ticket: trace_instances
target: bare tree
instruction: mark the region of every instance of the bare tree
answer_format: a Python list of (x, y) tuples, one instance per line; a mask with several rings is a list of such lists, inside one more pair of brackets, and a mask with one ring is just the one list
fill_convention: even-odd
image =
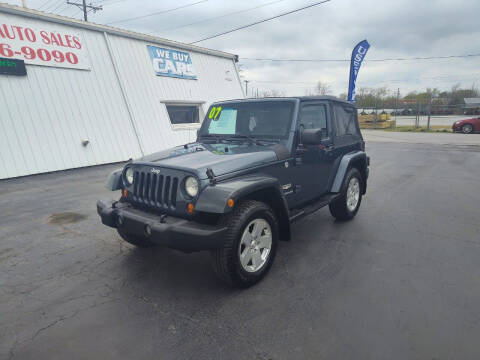
[(321, 81), (318, 81), (313, 90), (314, 94), (319, 95), (331, 95), (331, 88), (328, 84)]
[(476, 97), (480, 96), (480, 92), (478, 86), (474, 83), (473, 82), (470, 89), (472, 93), (472, 96), (473, 94), (475, 98)]
[(267, 90), (260, 92), (259, 96), (262, 97), (281, 97), (285, 96), (285, 92), (281, 90), (271, 89), (269, 90)]

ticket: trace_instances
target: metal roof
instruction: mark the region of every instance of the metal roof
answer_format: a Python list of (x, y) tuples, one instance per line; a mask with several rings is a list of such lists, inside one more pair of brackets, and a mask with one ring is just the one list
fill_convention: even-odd
[(0, 3), (0, 13), (4, 13), (32, 18), (79, 28), (91, 30), (134, 39), (146, 41), (152, 43), (205, 54), (232, 59), (238, 62), (238, 55), (184, 43), (161, 38), (153, 35), (149, 35), (95, 23), (87, 22), (80, 20), (27, 8), (11, 5), (4, 3)]

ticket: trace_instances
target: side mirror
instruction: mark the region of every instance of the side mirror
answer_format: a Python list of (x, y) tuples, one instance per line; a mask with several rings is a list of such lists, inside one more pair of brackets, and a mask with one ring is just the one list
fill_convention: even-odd
[(305, 129), (301, 134), (301, 138), (302, 144), (307, 145), (317, 145), (321, 144), (322, 140), (322, 129), (318, 128), (314, 129)]

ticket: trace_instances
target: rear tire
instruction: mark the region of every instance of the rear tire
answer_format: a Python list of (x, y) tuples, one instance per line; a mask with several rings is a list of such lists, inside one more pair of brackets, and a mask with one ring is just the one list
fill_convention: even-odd
[(212, 252), (212, 262), (214, 270), (218, 277), (230, 286), (246, 288), (260, 281), (268, 272), (274, 260), (278, 244), (278, 222), (272, 209), (264, 203), (252, 200), (247, 200), (242, 202), (229, 214), (221, 220), (228, 228), (223, 247)]
[(469, 134), (473, 132), (473, 126), (470, 124), (464, 124), (461, 129), (464, 134)]
[(353, 219), (358, 211), (362, 198), (363, 179), (357, 168), (351, 168), (347, 173), (344, 179), (341, 189), (339, 197), (328, 205), (332, 216), (341, 221), (345, 221)]
[(129, 234), (119, 229), (117, 229), (118, 234), (122, 237), (122, 239), (131, 244), (140, 248), (147, 248), (156, 245), (145, 237), (136, 235)]

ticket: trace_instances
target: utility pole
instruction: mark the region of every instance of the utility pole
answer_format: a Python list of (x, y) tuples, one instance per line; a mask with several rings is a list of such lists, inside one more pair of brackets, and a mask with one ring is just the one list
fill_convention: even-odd
[(397, 92), (397, 94), (395, 104), (395, 127), (397, 127), (397, 121), (398, 105), (399, 98), (400, 92), (398, 87)]
[(84, 21), (88, 21), (88, 19), (87, 14), (88, 10), (92, 10), (95, 12), (101, 10), (103, 10), (103, 6), (95, 6), (90, 3), (90, 5), (87, 5), (86, 0), (82, 0), (82, 3), (72, 2), (71, 2), (67, 0), (67, 4), (76, 6), (82, 10), (83, 12), (84, 17)]
[(245, 92), (247, 98), (248, 96), (248, 83), (251, 81), (247, 80), (244, 80), (245, 84)]
[(427, 125), (427, 131), (431, 130), (430, 129), (431, 110), (432, 104), (432, 100), (433, 94), (431, 91), (430, 95), (429, 104), (428, 116)]
[(415, 128), (418, 128), (420, 125), (420, 102), (417, 96), (417, 111), (415, 124)]

